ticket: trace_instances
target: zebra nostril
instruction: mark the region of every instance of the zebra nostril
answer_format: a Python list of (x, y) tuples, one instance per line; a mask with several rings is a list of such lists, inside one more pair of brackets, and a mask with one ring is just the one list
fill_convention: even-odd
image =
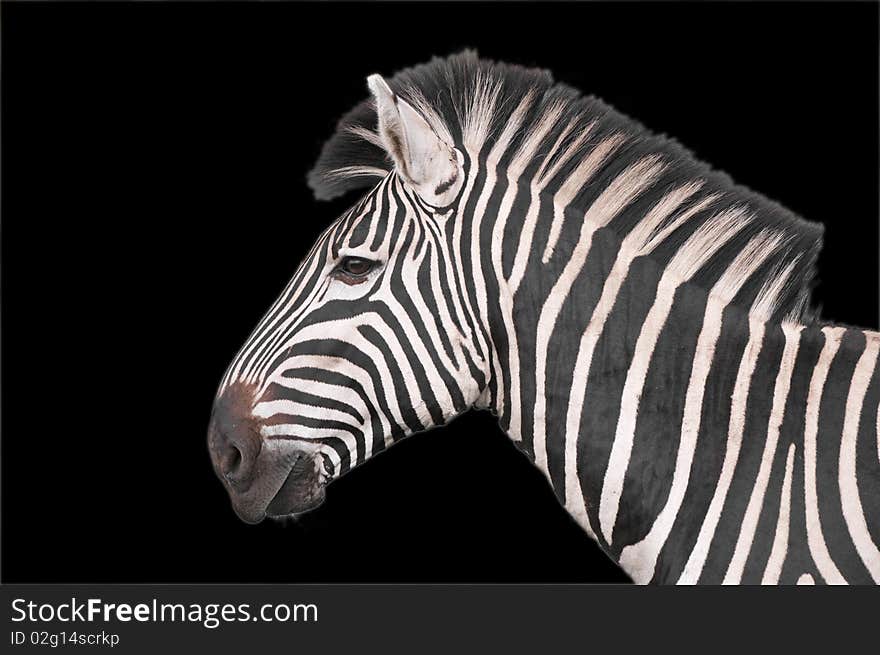
[(237, 430), (225, 434), (221, 433), (215, 444), (215, 453), (217, 469), (221, 477), (240, 490), (249, 485), (255, 473), (255, 465), (261, 449), (260, 438), (251, 426), (240, 425)]
[(235, 445), (230, 443), (220, 462), (221, 471), (226, 478), (233, 482), (236, 472), (240, 469), (242, 461), (242, 453)]
[(208, 432), (208, 445), (214, 470), (220, 479), (236, 493), (245, 493), (259, 476), (260, 471), (257, 465), (262, 449), (262, 440), (259, 421), (252, 415), (253, 399), (253, 390), (240, 384), (227, 388), (215, 402)]

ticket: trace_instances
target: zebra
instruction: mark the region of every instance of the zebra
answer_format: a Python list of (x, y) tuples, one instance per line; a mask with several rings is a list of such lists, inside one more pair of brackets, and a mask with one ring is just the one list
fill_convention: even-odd
[(468, 50), (400, 71), (388, 80), (375, 73), (366, 79), (372, 97), (349, 111), (325, 145), (307, 181), (319, 201), (358, 191), (367, 193), (325, 230), (228, 367), (217, 392), (208, 431), (210, 457), (240, 519), (250, 522), (301, 514), (321, 504), (327, 484), (407, 435), (441, 425), (471, 408), (491, 411), (518, 448), (539, 468), (570, 515), (636, 583), (789, 584), (880, 583), (880, 366), (880, 333), (821, 321), (810, 300), (823, 229), (733, 181), (666, 136), (655, 134), (598, 99), (556, 82), (548, 71), (486, 60)]

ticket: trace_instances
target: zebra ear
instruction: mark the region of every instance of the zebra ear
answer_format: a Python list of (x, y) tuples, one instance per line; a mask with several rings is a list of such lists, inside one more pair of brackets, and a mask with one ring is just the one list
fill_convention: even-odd
[(384, 148), (392, 158), (398, 172), (419, 194), (426, 202), (435, 206), (449, 205), (457, 195), (463, 180), (457, 151), (440, 138), (421, 115), (408, 103), (396, 95), (380, 75), (375, 74), (368, 77), (367, 82), (376, 102), (378, 118), (379, 132)]

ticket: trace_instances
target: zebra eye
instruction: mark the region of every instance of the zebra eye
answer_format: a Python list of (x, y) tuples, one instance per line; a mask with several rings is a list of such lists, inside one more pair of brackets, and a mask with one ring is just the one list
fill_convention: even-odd
[(368, 259), (357, 257), (344, 257), (339, 264), (336, 270), (337, 274), (342, 280), (352, 283), (356, 283), (360, 281), (374, 268), (376, 262)]

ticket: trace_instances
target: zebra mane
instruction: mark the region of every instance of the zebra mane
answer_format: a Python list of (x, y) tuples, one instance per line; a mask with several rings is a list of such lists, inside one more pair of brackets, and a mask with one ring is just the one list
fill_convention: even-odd
[[(392, 90), (416, 108), (439, 135), (459, 147), (485, 156), (497, 144), (505, 154), (500, 163), (543, 181), (575, 181), (596, 148), (610, 143), (615, 155), (599, 163), (586, 185), (573, 185), (569, 208), (586, 211), (596, 198), (596, 190), (607, 187), (626, 170), (655, 157), (663, 162), (652, 186), (638, 202), (643, 212), (626, 212), (610, 226), (623, 234), (637, 229), (637, 218), (683, 185), (697, 182), (703, 196), (712, 195), (712, 207), (705, 209), (704, 223), (715, 220), (719, 213), (735, 211), (742, 217), (730, 234), (724, 251), (737, 254), (759, 237), (774, 245), (772, 250), (737, 288), (752, 310), (766, 320), (813, 321), (809, 303), (824, 228), (819, 224), (805, 221), (777, 203), (734, 182), (724, 173), (713, 169), (671, 138), (653, 133), (600, 100), (556, 82), (548, 71), (480, 59), (474, 51), (466, 51), (397, 72), (388, 82)], [(371, 187), (394, 168), (376, 132), (377, 118), (373, 100), (365, 100), (344, 115), (307, 178), (317, 200), (330, 200), (356, 189)], [(651, 234), (645, 234), (644, 246), (661, 232), (667, 236), (663, 249), (693, 248), (687, 229), (671, 230), (671, 224), (679, 225), (674, 214), (666, 223), (658, 223)], [(694, 280), (707, 286), (722, 274), (726, 261), (707, 265)], [(678, 214), (697, 214), (685, 205)], [(692, 252), (696, 262), (701, 253)]]

